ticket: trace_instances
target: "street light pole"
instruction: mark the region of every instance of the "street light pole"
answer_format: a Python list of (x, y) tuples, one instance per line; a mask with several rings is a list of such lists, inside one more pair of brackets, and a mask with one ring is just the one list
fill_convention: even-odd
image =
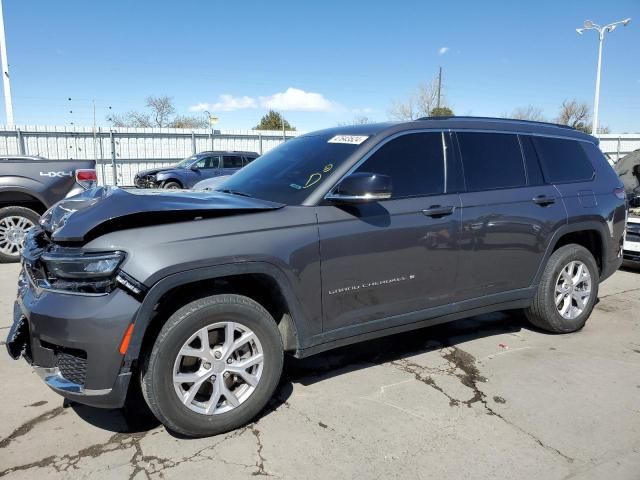
[(599, 34), (599, 38), (598, 59), (597, 64), (596, 83), (595, 88), (594, 109), (593, 113), (592, 134), (596, 136), (598, 131), (599, 109), (599, 101), (600, 91), (601, 73), (602, 55), (604, 36), (604, 32), (600, 30)]
[(7, 55), (6, 43), (3, 14), (2, 1), (0, 0), (0, 60), (2, 71), (4, 98), (7, 126), (14, 126), (14, 120), (12, 102), (10, 84), (9, 69)]
[(207, 109), (203, 112), (207, 115), (208, 131), (209, 143), (211, 146), (211, 150), (213, 150), (213, 146), (212, 133), (213, 126), (211, 124), (211, 114)]
[(599, 111), (599, 103), (600, 91), (601, 75), (602, 55), (605, 33), (614, 31), (618, 25), (628, 26), (632, 18), (627, 18), (627, 19), (611, 23), (607, 25), (603, 26), (596, 24), (589, 20), (585, 20), (583, 28), (577, 28), (576, 32), (581, 35), (583, 34), (584, 30), (597, 30), (599, 37), (598, 59), (597, 66), (595, 91), (592, 130), (592, 135), (597, 135), (598, 131)]

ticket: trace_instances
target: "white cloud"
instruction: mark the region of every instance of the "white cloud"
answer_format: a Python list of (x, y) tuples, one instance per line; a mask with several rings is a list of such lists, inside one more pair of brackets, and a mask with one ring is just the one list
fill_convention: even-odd
[(264, 97), (260, 97), (260, 105), (265, 108), (287, 111), (329, 111), (334, 109), (335, 105), (321, 94), (312, 92), (307, 92), (301, 89), (290, 87), (284, 92), (278, 93)]
[(209, 103), (203, 102), (190, 106), (189, 110), (193, 112), (213, 111), (233, 111), (243, 109), (254, 109), (259, 107), (283, 111), (329, 111), (337, 108), (339, 104), (329, 101), (321, 93), (307, 92), (301, 89), (290, 87), (286, 91), (267, 96), (261, 96), (257, 98), (249, 96), (241, 96), (237, 97), (227, 94), (220, 95), (218, 101), (214, 103)]
[(442, 55), (446, 54), (449, 50), (449, 47), (441, 47), (438, 51), (438, 55)]
[(207, 103), (202, 103), (202, 102), (197, 104), (189, 107), (189, 111), (196, 112), (202, 112), (209, 109), (209, 104)]
[(255, 99), (248, 96), (236, 97), (226, 94), (222, 94), (219, 98), (218, 102), (212, 103), (199, 103), (190, 107), (189, 111), (197, 111), (201, 112), (206, 110), (213, 111), (232, 111), (242, 109), (255, 108), (257, 107), (257, 103)]

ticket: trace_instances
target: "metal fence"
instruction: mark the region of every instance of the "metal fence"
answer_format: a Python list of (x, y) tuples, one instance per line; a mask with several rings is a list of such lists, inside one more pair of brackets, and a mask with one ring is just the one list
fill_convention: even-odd
[[(99, 184), (133, 186), (133, 178), (138, 171), (151, 168), (168, 166), (183, 158), (204, 150), (233, 150), (254, 151), (261, 154), (273, 148), (287, 139), (299, 135), (299, 132), (240, 130), (179, 129), (163, 128), (123, 128), (113, 129), (105, 128), (50, 126), (27, 126), (14, 127), (0, 126), (0, 157), (19, 154), (30, 155), (40, 155), (50, 159), (87, 159), (96, 160)], [(640, 134), (602, 134), (600, 138), (600, 148), (614, 162), (640, 147)]]
[(99, 183), (107, 185), (133, 185), (133, 178), (137, 172), (144, 169), (171, 165), (182, 159), (200, 151), (211, 150), (232, 150), (253, 151), (263, 154), (289, 138), (300, 135), (296, 132), (241, 130), (178, 129), (166, 128), (126, 128), (110, 129), (85, 127), (27, 126), (6, 127), (0, 126), (0, 156), (19, 155), (39, 155), (54, 160), (76, 160), (88, 159), (96, 161)]
[(600, 143), (600, 147), (603, 152), (609, 156), (610, 160), (616, 162), (621, 158), (634, 151), (640, 149), (640, 133), (634, 134), (603, 134), (599, 135)]

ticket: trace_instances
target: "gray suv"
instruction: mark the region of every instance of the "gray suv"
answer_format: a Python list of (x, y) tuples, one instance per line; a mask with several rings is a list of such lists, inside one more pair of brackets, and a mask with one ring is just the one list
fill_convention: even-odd
[(13, 323), (5, 346), (14, 358), (24, 356), (52, 389), (73, 401), (101, 407), (121, 407), (140, 390), (152, 412), (171, 430), (194, 437), (215, 434), (245, 425), (264, 408), (279, 383), (285, 351), (299, 358), (351, 343), (494, 311), (522, 308), (533, 325), (551, 332), (566, 333), (582, 329), (597, 300), (599, 283), (614, 273), (621, 263), (626, 210), (623, 186), (597, 147), (598, 139), (563, 126), (511, 120), (455, 117), (337, 128), (311, 133), (286, 142), (245, 167), (213, 192), (97, 188), (48, 209), (26, 240)]
[(256, 159), (259, 155), (254, 152), (222, 151), (205, 151), (182, 160), (172, 167), (158, 168), (139, 172), (134, 178), (134, 185), (139, 188), (191, 189), (199, 182), (221, 176), (230, 176), (244, 166)]

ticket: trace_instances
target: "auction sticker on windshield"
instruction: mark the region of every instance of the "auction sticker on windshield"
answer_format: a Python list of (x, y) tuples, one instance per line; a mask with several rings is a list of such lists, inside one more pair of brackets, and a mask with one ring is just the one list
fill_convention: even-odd
[(364, 142), (369, 136), (353, 135), (337, 135), (328, 140), (328, 143), (334, 143), (349, 144), (358, 145)]

